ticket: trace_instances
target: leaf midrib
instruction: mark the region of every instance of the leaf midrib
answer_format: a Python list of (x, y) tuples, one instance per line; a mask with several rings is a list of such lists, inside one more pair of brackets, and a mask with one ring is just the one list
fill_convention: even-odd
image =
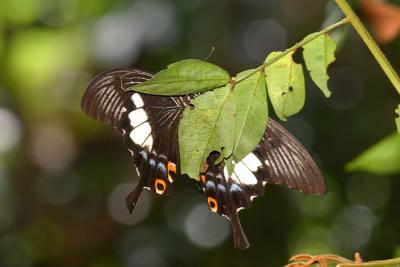
[(214, 122), (214, 124), (212, 129), (213, 130), (209, 132), (212, 133), (208, 136), (207, 141), (207, 142), (203, 151), (202, 156), (202, 160), (204, 160), (204, 155), (205, 157), (206, 151), (205, 153), (203, 152), (207, 150), (207, 147), (209, 147), (210, 141), (211, 138), (214, 132), (215, 132), (216, 126), (221, 114), (221, 112), (226, 102), (226, 101), (232, 92), (230, 89), (229, 93), (226, 94), (226, 96), (221, 105), (221, 107), (218, 112), (218, 114)]
[[(249, 102), (248, 108), (246, 110), (244, 118), (246, 123), (248, 115), (252, 102), (253, 103), (258, 86), (257, 86), (260, 80), (261, 77), (262, 79), (262, 75), (260, 75), (260, 76), (257, 80), (254, 87), (251, 99)], [(237, 141), (233, 150), (233, 154), (235, 154), (235, 152), (241, 138), (244, 128), (245, 124), (244, 122), (241, 128), (239, 138), (238, 136)], [(236, 136), (235, 137), (236, 139)]]
[(211, 79), (207, 78), (208, 79), (197, 79), (182, 81), (167, 81), (163, 82), (153, 83), (149, 81), (149, 84), (146, 84), (146, 82), (140, 84), (133, 87), (133, 88), (149, 86), (154, 85), (161, 85), (175, 83), (180, 83), (195, 82), (210, 81), (225, 80), (229, 80), (229, 78), (215, 78)]

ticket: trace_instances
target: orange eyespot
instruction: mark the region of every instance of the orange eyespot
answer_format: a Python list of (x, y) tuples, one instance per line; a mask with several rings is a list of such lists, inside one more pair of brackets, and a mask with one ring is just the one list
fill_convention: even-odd
[(170, 171), (174, 173), (175, 175), (176, 171), (176, 164), (172, 163), (174, 162), (168, 161), (168, 171)]
[(211, 198), (213, 197), (208, 197), (207, 200), (209, 207), (212, 212), (217, 212), (218, 210), (218, 204), (216, 200), (217, 199)]
[(173, 178), (171, 174), (172, 172), (172, 174), (176, 174), (176, 164), (172, 163), (174, 162), (168, 161), (167, 169), (168, 171), (168, 179), (171, 183), (173, 182)]
[(164, 180), (160, 179), (156, 179), (155, 182), (154, 186), (155, 188), (156, 193), (161, 195), (165, 192), (166, 188), (166, 182)]
[(206, 182), (206, 178), (205, 175), (200, 175), (200, 179), (203, 184), (207, 183)]

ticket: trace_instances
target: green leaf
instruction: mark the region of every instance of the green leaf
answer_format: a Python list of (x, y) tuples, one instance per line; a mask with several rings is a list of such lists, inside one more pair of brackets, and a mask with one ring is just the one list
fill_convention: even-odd
[(324, 94), (326, 97), (330, 97), (331, 93), (327, 85), (329, 78), (327, 73), (327, 69), (330, 64), (335, 61), (335, 57), (336, 43), (330, 38), (328, 34), (324, 34), (316, 38), (302, 47), (304, 48), (303, 55), (307, 69), (309, 70), (311, 78)]
[(355, 159), (350, 162), (346, 165), (346, 170), (351, 171), (367, 171), (375, 174), (382, 175), (386, 175), (398, 173), (400, 172), (400, 135), (396, 133), (384, 139), (371, 147), (364, 152)]
[[(236, 105), (235, 128), (235, 137), (236, 141), (233, 156), (235, 161), (238, 162), (248, 154), (255, 149), (264, 134), (267, 125), (268, 117), (267, 93), (264, 73), (260, 71), (239, 83), (235, 86), (234, 91)], [(254, 70), (250, 70), (239, 73), (237, 78), (243, 77)]]
[[(265, 71), (269, 97), (270, 97), (272, 105), (278, 117), (282, 120), (286, 120), (286, 118), (299, 112), (304, 105), (305, 99), (305, 85), (302, 65), (294, 62), (292, 56), (294, 52), (292, 52), (267, 67)], [(283, 52), (273, 52), (267, 57), (266, 61), (281, 54)]]
[(397, 127), (398, 133), (400, 133), (400, 105), (399, 105), (395, 112), (397, 113), (397, 118), (395, 120)]
[(156, 95), (184, 95), (196, 93), (223, 86), (227, 84), (230, 78), (229, 74), (221, 68), (213, 64), (203, 61), (195, 59), (188, 59), (169, 65), (166, 69), (159, 72), (150, 80), (131, 87), (130, 89), (138, 92)]
[(180, 151), (181, 171), (183, 174), (187, 174), (192, 178), (196, 178), (199, 174), (202, 163), (206, 160), (210, 152), (217, 151), (221, 153), (221, 157), (227, 158), (231, 156), (235, 142), (235, 124), (233, 123), (235, 119), (235, 99), (230, 85), (207, 92), (199, 96), (192, 101), (194, 108), (186, 108), (179, 126), (178, 138)]
[(233, 157), (231, 157), (224, 161), (225, 165), (224, 171), (225, 173), (225, 169), (226, 169), (229, 176), (231, 176), (234, 170), (235, 164), (235, 160), (234, 162)]

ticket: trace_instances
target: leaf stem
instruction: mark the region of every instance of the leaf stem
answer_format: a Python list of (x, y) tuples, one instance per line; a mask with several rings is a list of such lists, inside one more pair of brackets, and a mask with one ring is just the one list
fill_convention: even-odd
[(335, 0), (335, 1), (342, 11), (350, 21), (353, 26), (356, 30), (375, 58), (399, 94), (400, 94), (400, 79), (398, 75), (389, 62), (377, 44), (373, 39), (365, 27), (360, 20), (356, 15), (346, 0)]
[(287, 49), (283, 52), (277, 56), (270, 59), (266, 61), (261, 65), (248, 74), (236, 80), (235, 79), (235, 84), (239, 83), (260, 71), (264, 71), (265, 68), (281, 59), (282, 58), (295, 51), (306, 44), (310, 42), (316, 38), (329, 32), (341, 26), (350, 22), (351, 21), (347, 18), (344, 19), (331, 25), (320, 31), (310, 35), (305, 38), (301, 41), (297, 43), (293, 46)]

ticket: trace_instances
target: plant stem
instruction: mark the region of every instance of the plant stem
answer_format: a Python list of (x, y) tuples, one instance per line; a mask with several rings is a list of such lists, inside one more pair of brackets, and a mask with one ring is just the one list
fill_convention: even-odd
[(375, 261), (365, 262), (357, 264), (355, 263), (351, 264), (345, 263), (336, 265), (338, 266), (336, 267), (399, 267), (400, 265), (400, 258), (398, 258), (396, 259), (385, 260), (379, 261)]
[(400, 94), (400, 78), (387, 59), (377, 44), (373, 39), (360, 20), (356, 15), (349, 5), (346, 0), (335, 0), (335, 1), (342, 11), (350, 21), (353, 26), (356, 30), (373, 55), (399, 94)]
[(235, 84), (239, 83), (251, 76), (260, 71), (262, 71), (268, 66), (272, 64), (291, 53), (320, 36), (325, 34), (341, 26), (350, 22), (350, 20), (346, 18), (342, 20), (333, 24), (318, 32), (311, 34), (306, 37), (301, 41), (297, 43), (293, 46), (287, 49), (283, 52), (277, 56), (270, 59), (266, 61), (261, 65), (248, 74), (236, 80), (235, 79)]

